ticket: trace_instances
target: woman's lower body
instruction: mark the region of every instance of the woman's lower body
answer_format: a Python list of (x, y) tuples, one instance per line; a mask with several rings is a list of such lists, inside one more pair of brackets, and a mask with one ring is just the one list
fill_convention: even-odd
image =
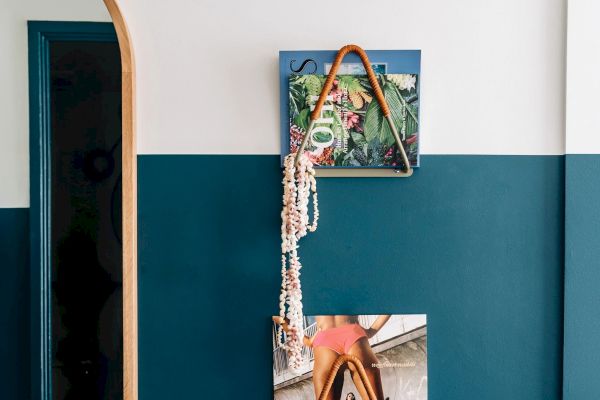
[[(314, 349), (314, 358), (313, 381), (315, 396), (318, 399), (324, 387), (332, 367), (337, 358), (343, 354), (353, 355), (359, 359), (363, 366), (369, 383), (376, 395), (378, 400), (384, 400), (380, 371), (374, 366), (378, 361), (368, 341), (364, 329), (357, 324), (350, 324), (325, 330), (318, 333), (313, 343)], [(343, 383), (343, 376), (345, 369), (340, 369), (325, 400), (340, 400)], [(348, 368), (354, 383), (362, 399), (369, 399), (367, 392), (358, 373), (353, 365), (349, 363)]]

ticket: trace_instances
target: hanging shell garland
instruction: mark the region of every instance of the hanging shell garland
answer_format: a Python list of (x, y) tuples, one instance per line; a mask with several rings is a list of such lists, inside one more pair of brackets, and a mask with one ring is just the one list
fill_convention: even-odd
[[(308, 233), (316, 230), (319, 216), (315, 174), (312, 163), (306, 155), (301, 156), (297, 165), (295, 165), (295, 152), (284, 158), (284, 175), (282, 183), (284, 188), (281, 231), (282, 245), (281, 271), (282, 281), (280, 300), (280, 317), (288, 321), (284, 340), (282, 326), (278, 328), (277, 336), (278, 342), (283, 344), (288, 356), (288, 366), (293, 371), (297, 371), (303, 366), (302, 343), (304, 334), (303, 325), (302, 294), (300, 280), (301, 263), (298, 254), (298, 240)], [(313, 221), (311, 225), (309, 219), (308, 206), (311, 193), (313, 198)]]

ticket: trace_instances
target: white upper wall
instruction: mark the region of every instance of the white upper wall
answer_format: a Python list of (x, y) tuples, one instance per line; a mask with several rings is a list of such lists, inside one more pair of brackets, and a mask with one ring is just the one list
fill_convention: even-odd
[(566, 152), (570, 154), (600, 154), (600, 22), (600, 0), (569, 0), (568, 15), (568, 38), (567, 75)]
[[(368, 2), (353, 0), (307, 0), (301, 3), (276, 0), (241, 1), (207, 0), (120, 0), (134, 43), (137, 68), (138, 108), (138, 152), (146, 154), (278, 154), (279, 148), (278, 49), (336, 49), (347, 43), (356, 43), (368, 49), (422, 49), (421, 138), (422, 154), (562, 154), (564, 150), (564, 101), (566, 0), (372, 0)], [(0, 0), (0, 110), (0, 207), (25, 207), (29, 205), (27, 62), (26, 20), (60, 20), (109, 21), (102, 0)], [(372, 11), (373, 19), (368, 18), (367, 11)]]
[(110, 21), (110, 17), (101, 0), (0, 0), (0, 167), (0, 208), (29, 207), (29, 155), (28, 64), (27, 20), (85, 21)]
[(137, 60), (139, 153), (244, 154), (278, 154), (279, 148), (278, 49), (336, 49), (347, 43), (356, 43), (367, 49), (422, 49), (421, 141), (423, 154), (562, 154), (564, 150), (564, 101), (566, 0), (419, 0), (344, 0), (289, 2), (278, 0), (246, 1), (198, 0), (175, 0), (168, 2), (141, 0), (120, 0), (131, 31)]

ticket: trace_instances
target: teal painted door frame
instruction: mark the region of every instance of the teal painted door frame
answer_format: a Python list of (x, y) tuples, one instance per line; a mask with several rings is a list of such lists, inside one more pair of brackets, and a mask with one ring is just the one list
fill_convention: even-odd
[(30, 364), (31, 400), (50, 400), (52, 396), (51, 345), (51, 211), (51, 150), (50, 75), (49, 54), (50, 42), (55, 41), (117, 42), (117, 37), (112, 23), (88, 22), (28, 21), (29, 93), (30, 129), (30, 236), (31, 245), (30, 249), (30, 291), (31, 306), (30, 345), (31, 355)]

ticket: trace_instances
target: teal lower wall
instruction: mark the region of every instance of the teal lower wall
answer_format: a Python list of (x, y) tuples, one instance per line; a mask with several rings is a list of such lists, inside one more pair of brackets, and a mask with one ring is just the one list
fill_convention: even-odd
[[(303, 277), (306, 313), (425, 312), (429, 317), (429, 389), (431, 399), (560, 399), (562, 390), (563, 256), (566, 264), (564, 400), (600, 398), (600, 385), (595, 374), (600, 361), (600, 319), (596, 316), (600, 303), (595, 283), (600, 281), (598, 262), (600, 219), (600, 191), (593, 182), (600, 173), (600, 156), (567, 156), (565, 168), (562, 157), (504, 156), (422, 156), (423, 167), (410, 179), (358, 179), (318, 180), (322, 219), (318, 231), (302, 241)], [(271, 352), (269, 315), (276, 313), (279, 281), (279, 239), (280, 175), (278, 156), (139, 156), (140, 398), (144, 400), (197, 397), (266, 399), (271, 397)], [(0, 209), (0, 327), (0, 397), (7, 400), (27, 398), (29, 385), (28, 362), (29, 278), (28, 209)], [(563, 198), (564, 167), (567, 181), (566, 205)]]
[[(339, 313), (428, 313), (429, 395), (431, 400), (478, 399), (544, 400), (561, 399), (563, 336), (564, 156), (422, 156), (422, 167), (411, 179), (319, 179), (320, 219), (318, 231), (302, 241), (304, 303), (306, 314)], [(281, 201), (279, 156), (147, 156), (139, 156), (139, 313), (140, 399), (228, 398), (265, 399), (272, 398), (270, 316), (277, 312), (280, 262), (279, 212)]]
[(0, 209), (0, 271), (1, 275), (0, 284), (0, 398), (8, 400), (20, 400), (29, 398), (29, 316), (29, 210), (25, 208)]
[(600, 399), (600, 257), (600, 155), (566, 155), (566, 211), (565, 234), (565, 293), (564, 400)]

